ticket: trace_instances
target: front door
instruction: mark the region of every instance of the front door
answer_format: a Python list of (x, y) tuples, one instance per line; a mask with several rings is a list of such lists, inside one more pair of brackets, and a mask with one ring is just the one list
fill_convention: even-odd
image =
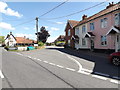
[(91, 45), (91, 51), (94, 51), (94, 40), (92, 39), (90, 39)]
[(120, 34), (116, 35), (116, 52), (119, 51), (120, 51)]

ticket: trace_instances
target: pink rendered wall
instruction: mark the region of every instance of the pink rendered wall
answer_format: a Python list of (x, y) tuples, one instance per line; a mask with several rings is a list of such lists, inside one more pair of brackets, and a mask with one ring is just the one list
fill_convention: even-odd
[[(120, 11), (115, 11), (117, 12), (110, 13), (108, 14), (93, 20), (87, 23), (88, 28), (87, 26), (88, 32), (93, 32), (94, 36), (95, 34), (94, 45), (95, 43), (94, 48), (99, 49), (109, 49), (107, 48), (111, 49), (115, 49), (115, 36), (113, 35), (108, 35), (107, 38), (107, 45), (106, 46), (102, 46), (101, 43), (101, 35), (106, 35), (109, 30), (110, 30), (113, 25), (114, 27), (114, 17), (116, 13), (120, 13)], [(107, 27), (105, 28), (101, 28), (101, 19), (104, 19), (102, 18), (107, 18)], [(90, 23), (91, 23), (94, 22), (94, 31), (90, 31)], [(90, 43), (91, 42), (88, 42), (89, 44), (88, 44), (90, 48)]]

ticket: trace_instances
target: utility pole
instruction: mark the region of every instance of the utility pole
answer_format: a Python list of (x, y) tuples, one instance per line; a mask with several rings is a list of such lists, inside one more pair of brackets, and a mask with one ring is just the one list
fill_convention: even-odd
[(36, 26), (37, 38), (37, 42), (38, 44), (38, 39), (39, 41), (38, 36), (38, 17), (36, 17), (35, 21), (36, 19)]

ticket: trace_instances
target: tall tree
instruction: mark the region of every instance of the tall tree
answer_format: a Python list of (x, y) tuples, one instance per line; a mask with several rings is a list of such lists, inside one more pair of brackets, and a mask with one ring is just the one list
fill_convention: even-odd
[(44, 44), (47, 40), (49, 36), (50, 38), (50, 35), (44, 26), (43, 25), (40, 29), (40, 32), (38, 32), (38, 41), (42, 41)]

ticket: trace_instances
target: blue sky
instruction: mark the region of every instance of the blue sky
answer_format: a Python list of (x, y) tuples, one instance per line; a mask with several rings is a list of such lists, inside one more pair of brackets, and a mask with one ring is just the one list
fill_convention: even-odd
[[(0, 3), (0, 16), (1, 14), (0, 21), (0, 35), (4, 35), (5, 36), (11, 31), (14, 33), (12, 34), (19, 37), (21, 36), (25, 36), (31, 39), (36, 39), (35, 32), (36, 32), (35, 25), (35, 17), (39, 16), (45, 13), (56, 6), (60, 4), (62, 2), (5, 2), (7, 3), (4, 2)], [(104, 9), (108, 4), (108, 2), (107, 2), (89, 10), (87, 10), (83, 12), (77, 14), (69, 17), (56, 19), (50, 20), (44, 18), (53, 18), (62, 16), (66, 15), (82, 10), (90, 7), (99, 3), (101, 2), (68, 2), (57, 8), (51, 12), (47, 14), (39, 19), (39, 27), (43, 26), (47, 27), (46, 28), (49, 32), (51, 36), (48, 38), (48, 42), (52, 42), (53, 41), (60, 35), (64, 35), (65, 33), (64, 31), (67, 20), (75, 20), (80, 21), (82, 17), (83, 14), (88, 14), (86, 15), (90, 16)], [(30, 21), (31, 19), (32, 21), (28, 23), (23, 23)], [(109, 1), (112, 2), (112, 0)], [(17, 25), (20, 24), (22, 25)]]

